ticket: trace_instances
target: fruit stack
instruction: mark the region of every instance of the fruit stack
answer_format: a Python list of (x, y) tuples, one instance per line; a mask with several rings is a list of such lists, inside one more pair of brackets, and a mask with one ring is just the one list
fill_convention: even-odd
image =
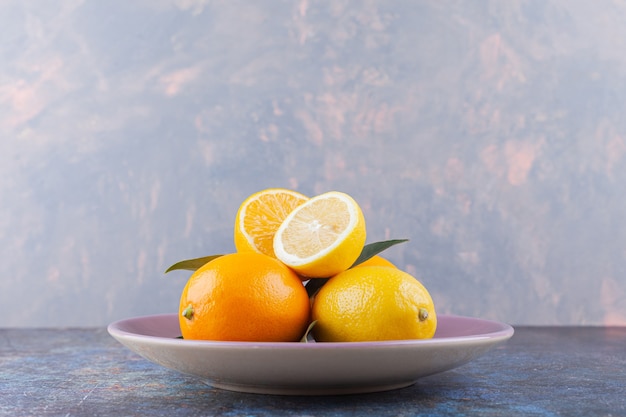
[(378, 254), (381, 250), (401, 241), (389, 241), (366, 245), (366, 224), (360, 205), (348, 194), (332, 191), (309, 198), (293, 190), (274, 188), (257, 192), (245, 199), (237, 212), (234, 229), (235, 253), (182, 261), (167, 269), (194, 269), (180, 297), (179, 321), (183, 339), (260, 342), (289, 342), (313, 340), (320, 342), (351, 342), (433, 338), (437, 324), (437, 318), (432, 299), (426, 288), (414, 277), (396, 267)]

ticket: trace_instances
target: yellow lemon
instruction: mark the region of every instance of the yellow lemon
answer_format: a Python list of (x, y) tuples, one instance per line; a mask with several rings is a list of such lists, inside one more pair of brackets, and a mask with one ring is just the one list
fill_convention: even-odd
[(279, 188), (269, 188), (250, 195), (239, 207), (236, 217), (234, 231), (234, 243), (238, 252), (252, 251), (275, 257), (273, 246), (273, 239), (276, 231), (287, 216), (294, 208), (308, 200), (306, 196), (291, 190)]
[(426, 288), (411, 275), (396, 268), (384, 266), (364, 266), (350, 269), (331, 278), (319, 291), (313, 300), (312, 311), (312, 319), (317, 322), (312, 332), (316, 340), (322, 342), (342, 342), (426, 339), (434, 337), (437, 325), (437, 317), (432, 298)]
[(372, 257), (361, 263), (355, 266), (358, 266), (356, 267), (369, 266), (386, 266), (390, 267), (397, 268), (393, 263), (379, 255), (376, 255)]
[(364, 217), (361, 209), (355, 200), (347, 194), (335, 191), (331, 191), (314, 197), (298, 206), (287, 216), (274, 235), (273, 247), (275, 254), (278, 259), (301, 275), (307, 277), (329, 277), (349, 268), (360, 255), (366, 240), (366, 227)]

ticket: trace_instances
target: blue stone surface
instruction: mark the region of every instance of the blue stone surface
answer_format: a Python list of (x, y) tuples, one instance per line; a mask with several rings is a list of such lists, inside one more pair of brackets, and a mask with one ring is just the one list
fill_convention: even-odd
[(199, 380), (156, 365), (131, 352), (108, 335), (105, 329), (0, 329), (0, 415), (41, 416), (103, 416), (107, 415), (144, 416), (170, 415), (191, 416), (360, 416), (365, 415), (388, 416), (534, 416), (541, 417), (564, 416), (626, 416), (626, 373), (626, 327), (518, 327), (512, 339), (471, 362), (453, 370), (421, 379), (413, 386), (399, 390), (364, 395), (293, 397), (238, 393), (211, 388)]

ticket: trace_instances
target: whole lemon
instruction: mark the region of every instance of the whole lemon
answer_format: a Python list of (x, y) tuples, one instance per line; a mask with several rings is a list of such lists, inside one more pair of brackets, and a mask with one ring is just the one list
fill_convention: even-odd
[(426, 339), (434, 337), (437, 325), (437, 317), (433, 301), (427, 289), (415, 278), (409, 274), (396, 268), (385, 266), (363, 266), (346, 270), (331, 278), (319, 291), (315, 296), (312, 307), (312, 319), (317, 322), (312, 332), (316, 340), (322, 342), (345, 342)]
[(298, 341), (308, 326), (310, 315), (310, 302), (306, 290), (298, 276), (281, 262), (267, 255), (254, 252), (242, 252), (221, 256), (207, 263), (191, 275), (181, 295), (179, 313), (179, 320), (181, 332), (184, 339), (261, 342), (289, 342)]
[(357, 267), (370, 266), (386, 266), (396, 268), (398, 267), (390, 261), (383, 257), (379, 255), (376, 255), (372, 257), (363, 262), (356, 265)]

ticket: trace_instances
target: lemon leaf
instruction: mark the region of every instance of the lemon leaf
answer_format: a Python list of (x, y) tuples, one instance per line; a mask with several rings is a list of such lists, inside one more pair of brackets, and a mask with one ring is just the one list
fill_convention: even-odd
[[(360, 255), (350, 268), (354, 267), (364, 262), (374, 256), (395, 245), (409, 241), (406, 239), (394, 239), (392, 240), (382, 241), (366, 244), (363, 248)], [(305, 286), (307, 293), (311, 298), (330, 278), (313, 278), (308, 281)]]
[(393, 246), (398, 244), (403, 243), (408, 241), (408, 239), (393, 239), (395, 240), (390, 240), (371, 243), (364, 246), (360, 255), (357, 259), (352, 265), (351, 268), (364, 262), (372, 257)]
[(301, 339), (300, 342), (303, 343), (309, 343), (308, 337), (313, 328), (317, 323), (317, 321), (313, 321), (308, 327), (305, 333)]
[(186, 270), (195, 271), (210, 261), (224, 255), (218, 254), (219, 255), (214, 255), (197, 258), (180, 261), (174, 264), (168, 268), (165, 272), (166, 273), (170, 272), (174, 270)]
[(306, 283), (305, 288), (309, 297), (311, 297), (316, 294), (316, 292), (330, 279), (328, 278), (313, 278), (315, 279), (311, 279)]

